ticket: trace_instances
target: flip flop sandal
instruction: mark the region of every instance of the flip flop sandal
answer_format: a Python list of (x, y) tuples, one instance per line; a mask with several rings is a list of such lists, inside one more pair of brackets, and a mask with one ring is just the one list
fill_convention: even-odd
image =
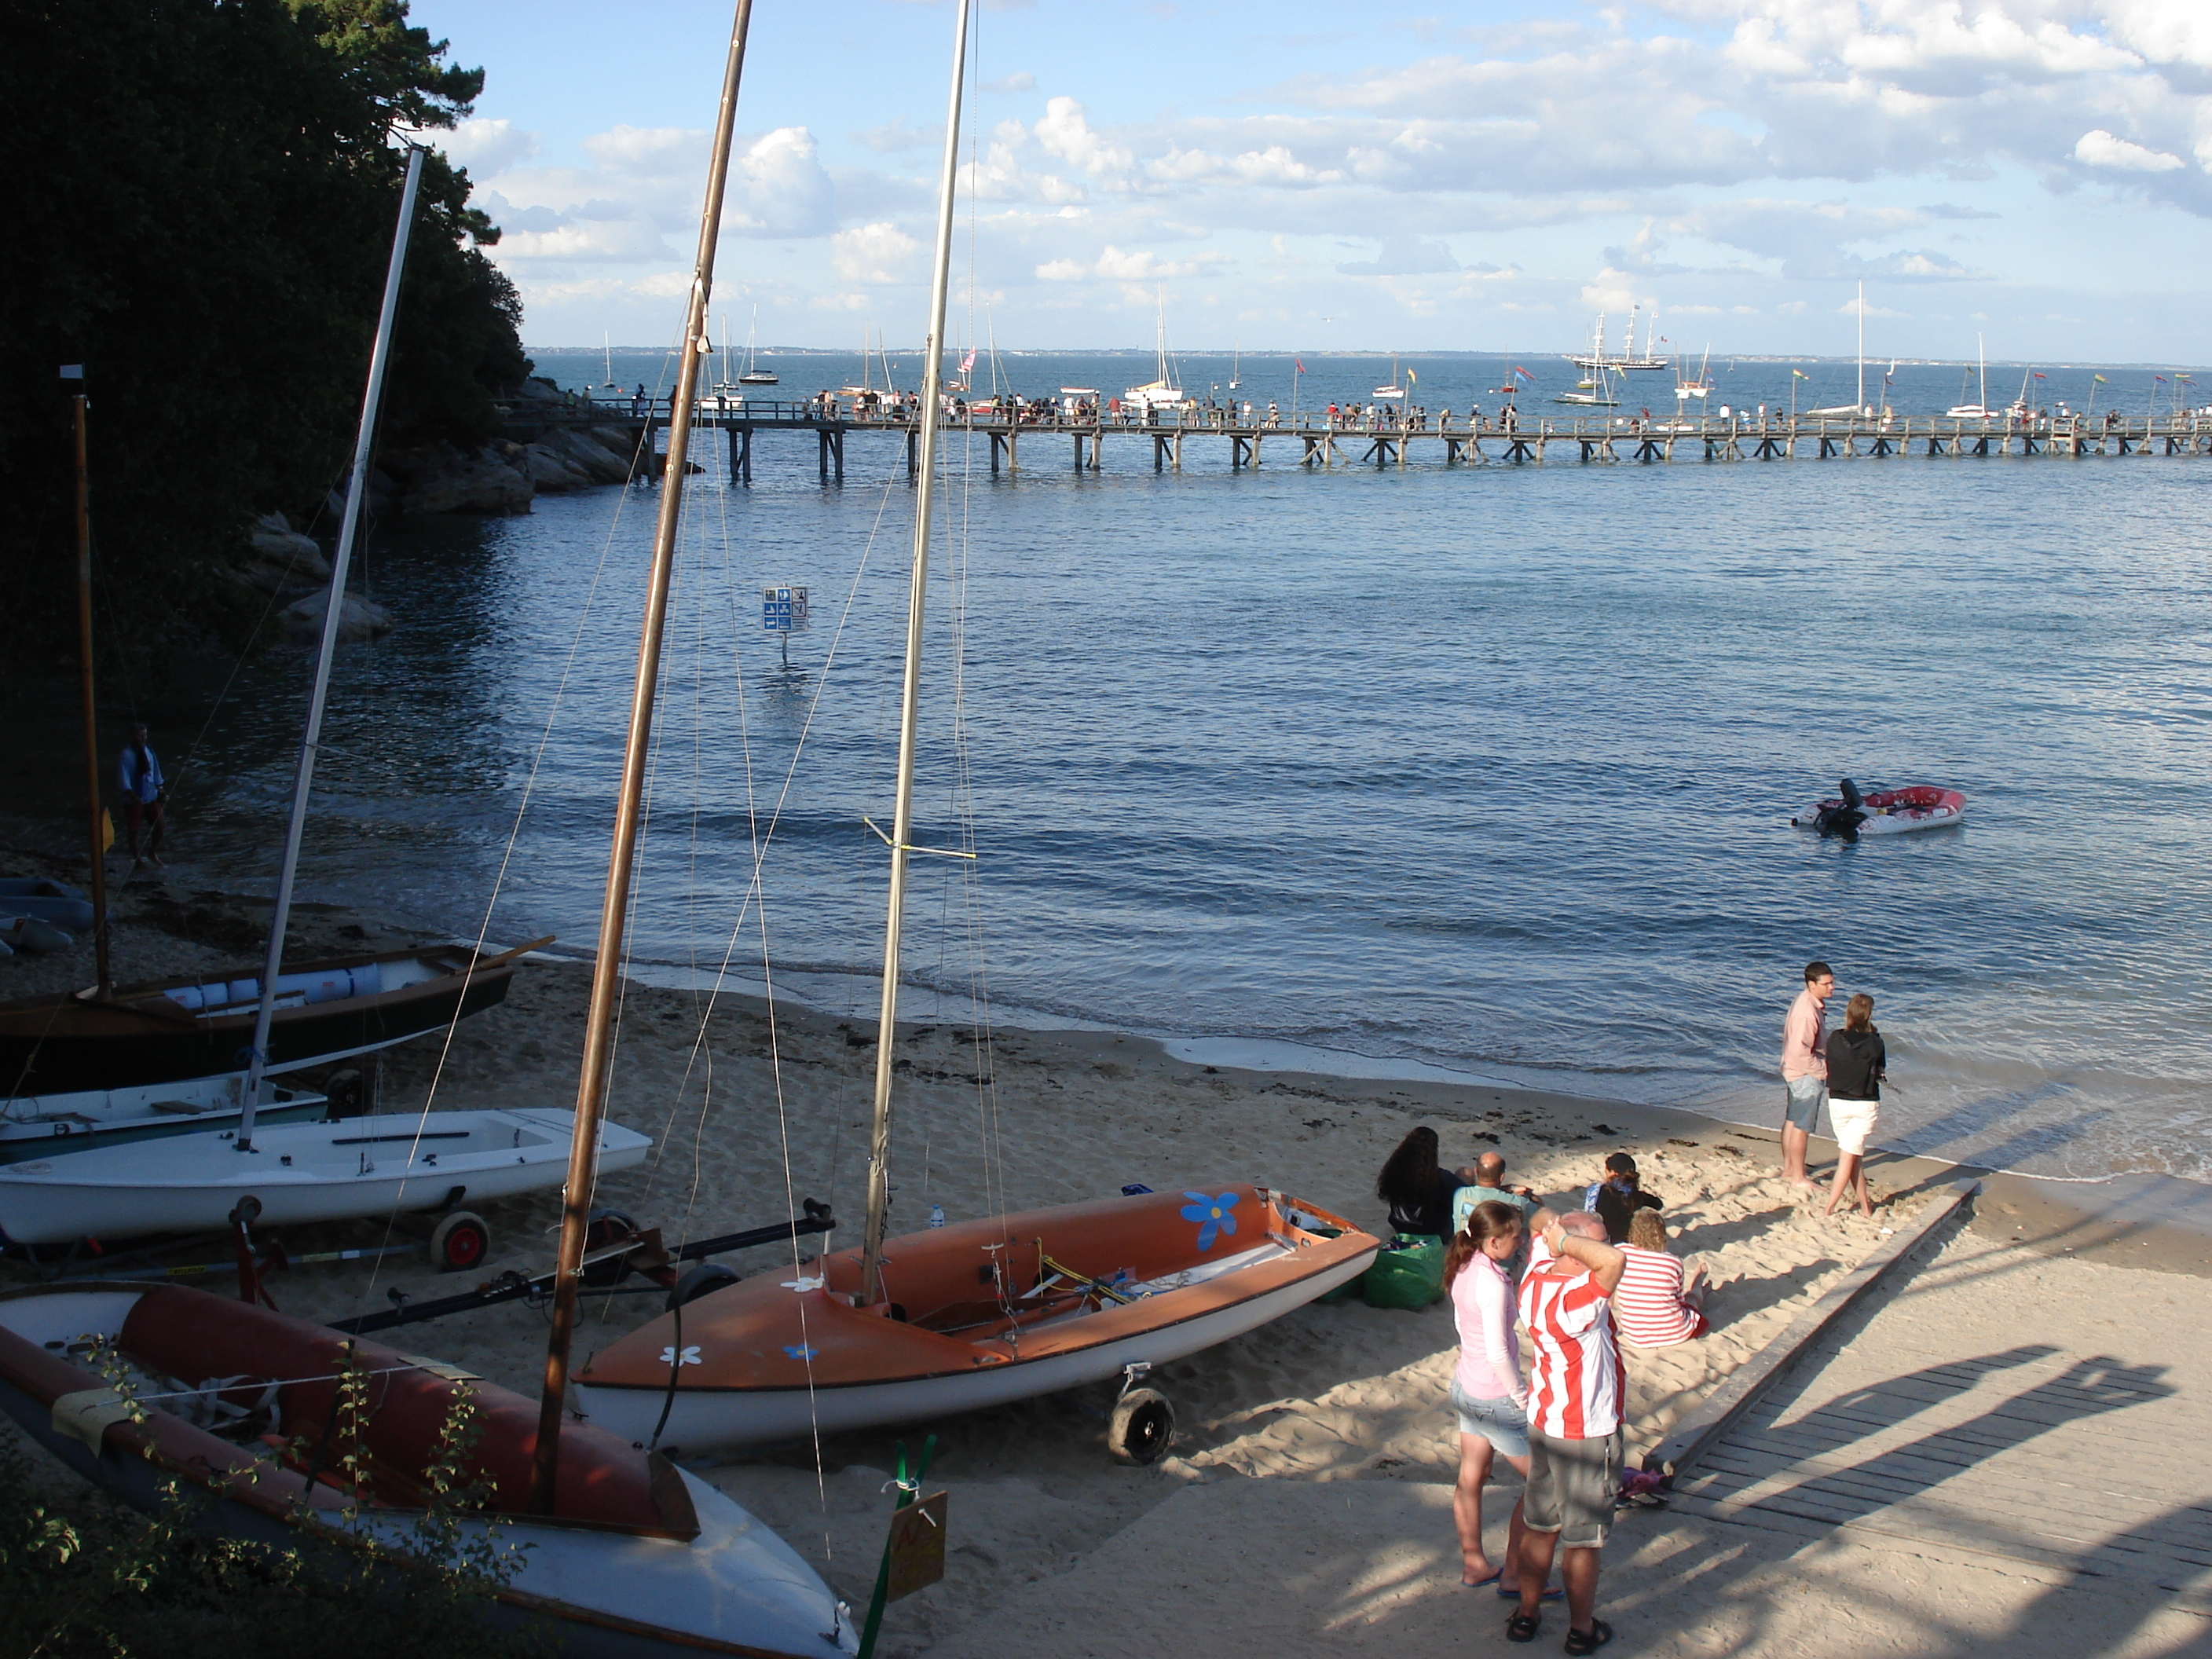
[(1504, 1633), (1509, 1641), (1525, 1644), (1534, 1640), (1540, 1628), (1540, 1617), (1537, 1615), (1523, 1615), (1516, 1613), (1509, 1619)]
[[(1563, 1599), (1565, 1593), (1562, 1586), (1554, 1586), (1540, 1592), (1540, 1601), (1553, 1601)], [(1517, 1587), (1509, 1589), (1500, 1587), (1496, 1593), (1500, 1599), (1518, 1601), (1521, 1592)]]
[(1582, 1656), (1594, 1653), (1611, 1640), (1613, 1633), (1611, 1626), (1602, 1620), (1593, 1618), (1590, 1630), (1586, 1632), (1571, 1629), (1564, 1644), (1564, 1650), (1570, 1655)]
[[(1495, 1583), (1502, 1575), (1502, 1568), (1493, 1570), (1492, 1573), (1484, 1577), (1472, 1581), (1462, 1579), (1463, 1588), (1478, 1589)], [(1517, 1589), (1514, 1594), (1517, 1596)]]

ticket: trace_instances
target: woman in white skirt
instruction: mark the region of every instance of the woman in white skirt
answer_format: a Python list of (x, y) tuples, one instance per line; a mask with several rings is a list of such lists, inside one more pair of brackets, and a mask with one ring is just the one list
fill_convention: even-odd
[(1827, 1044), (1829, 1104), (1839, 1153), (1833, 1186), (1824, 1215), (1831, 1215), (1855, 1185), (1857, 1207), (1862, 1214), (1871, 1218), (1873, 1211), (1864, 1160), (1869, 1140), (1877, 1123), (1880, 1083), (1884, 1076), (1886, 1052), (1881, 1035), (1872, 1023), (1873, 1000), (1863, 992), (1849, 999), (1844, 1029), (1830, 1035)]

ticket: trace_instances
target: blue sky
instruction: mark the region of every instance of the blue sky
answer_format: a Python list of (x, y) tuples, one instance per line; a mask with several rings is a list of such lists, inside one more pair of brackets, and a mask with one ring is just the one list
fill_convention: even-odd
[[(956, 336), (994, 331), (1001, 348), (1150, 346), (1161, 293), (1174, 344), (1188, 349), (1563, 349), (1640, 305), (1675, 345), (1724, 354), (1851, 352), (1861, 279), (1871, 355), (1971, 358), (1981, 334), (1993, 359), (2212, 363), (2212, 0), (1670, 0), (1660, 4), (1462, 6), (1390, 22), (1340, 3), (1081, 5), (1042, 0), (977, 11), (955, 271)], [(680, 0), (620, 9), (578, 0), (416, 0), (412, 16), (489, 77), (474, 120), (442, 138), (507, 234), (494, 254), (524, 292), (532, 346), (660, 343), (678, 330), (730, 7)], [(740, 112), (739, 160), (717, 276), (717, 307), (741, 338), (757, 305), (763, 344), (855, 346), (871, 326), (906, 344), (920, 337), (950, 51), (948, 0), (757, 1)]]

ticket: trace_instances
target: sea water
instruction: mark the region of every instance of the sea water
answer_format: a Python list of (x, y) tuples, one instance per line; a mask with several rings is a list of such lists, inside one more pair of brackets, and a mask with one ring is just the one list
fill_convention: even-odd
[[(2212, 1011), (2200, 957), (2212, 931), (2212, 594), (2211, 459), (2014, 458), (1445, 467), (1434, 445), (1407, 465), (1300, 471), (1292, 439), (1233, 473), (1221, 438), (1188, 439), (1182, 472), (1155, 471), (1148, 440), (1108, 436), (1104, 472), (1077, 474), (1070, 438), (1030, 433), (1017, 474), (992, 475), (982, 440), (951, 436), (932, 569), (906, 962), (913, 1008), (951, 1019), (1095, 1025), (1150, 1033), (1217, 1055), (1291, 1054), (1344, 1073), (1471, 1076), (1766, 1121), (1776, 1115), (1780, 1022), (1808, 958), (1834, 964), (1839, 997), (1869, 992), (1891, 1055), (1883, 1144), (2057, 1176), (2148, 1170), (2212, 1179)], [(877, 996), (892, 788), (914, 497), (896, 438), (850, 435), (843, 486), (823, 487), (811, 436), (762, 434), (750, 489), (732, 484), (721, 439), (702, 434), (677, 573), (629, 949), (643, 973), (778, 988), (863, 1020)], [(656, 492), (618, 488), (540, 498), (529, 516), (376, 526), (362, 569), (397, 629), (339, 655), (302, 890), (502, 942), (556, 932), (567, 949), (593, 945)], [(280, 650), (164, 708), (184, 879), (267, 891), (307, 664)], [(1841, 778), (1962, 790), (1964, 827), (1845, 844), (1787, 823)], [(1370, 401), (1388, 360), (1243, 358), (1235, 369), (1279, 404)], [(998, 372), (1030, 396), (1151, 380), (1149, 358), (1002, 359)], [(1417, 404), (1494, 410), (1505, 362), (1409, 360)], [(2168, 382), (2080, 369), (2029, 387), (2036, 403), (2126, 396), (2138, 415)], [(1788, 365), (1714, 363), (1713, 405), (1788, 407)], [(1961, 400), (1958, 369), (1899, 369), (1887, 395), (1917, 416)], [(856, 358), (778, 360), (790, 397), (858, 379)], [(762, 625), (764, 586), (805, 586), (809, 628), (782, 639)], [(1850, 402), (1855, 366), (1828, 363), (1802, 399)], [(1227, 358), (1183, 362), (1184, 384), (1227, 401)], [(540, 358), (564, 386), (605, 379), (597, 353)], [(1632, 378), (1636, 405), (1672, 404), (1671, 376)], [(616, 378), (659, 384), (660, 360), (629, 356)]]

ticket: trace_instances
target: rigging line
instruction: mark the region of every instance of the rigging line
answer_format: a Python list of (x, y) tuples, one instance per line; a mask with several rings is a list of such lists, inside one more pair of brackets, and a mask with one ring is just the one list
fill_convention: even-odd
[[(592, 616), (606, 568), (618, 538), (630, 490), (626, 484), (619, 495), (590, 578), (581, 607), (536, 747), (475, 940), (474, 950), (480, 957), (514, 854), (522, 827)], [(441, 1048), (418, 1117), (418, 1129), (434, 1103), (461, 1018), (457, 1001), (455, 1014), (447, 1024)], [(370, 1304), (380, 1276), (384, 1257), (374, 1259), (356, 1307), (356, 1313)], [(397, 1204), (386, 1218), (382, 1243), (389, 1244), (398, 1212)]]

